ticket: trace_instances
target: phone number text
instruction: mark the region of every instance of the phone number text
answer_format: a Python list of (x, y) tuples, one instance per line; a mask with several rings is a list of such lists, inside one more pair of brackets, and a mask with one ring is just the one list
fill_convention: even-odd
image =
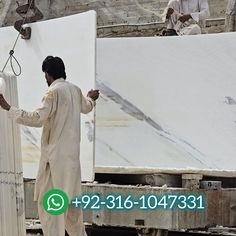
[(181, 210), (205, 210), (206, 208), (205, 203), (205, 199), (203, 195), (186, 195), (180, 194), (176, 195), (172, 194), (160, 195), (142, 195), (136, 198), (131, 195), (125, 195), (127, 196), (120, 195), (116, 195), (110, 194), (102, 198), (98, 195), (95, 194), (93, 195), (86, 194), (79, 197), (75, 197), (70, 203), (76, 208), (81, 208), (84, 210), (100, 210), (103, 208), (110, 210), (131, 210), (135, 208), (142, 210), (175, 210), (173, 209)]

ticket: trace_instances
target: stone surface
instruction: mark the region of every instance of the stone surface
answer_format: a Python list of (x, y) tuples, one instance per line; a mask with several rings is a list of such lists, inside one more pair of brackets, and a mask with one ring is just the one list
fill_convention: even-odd
[(129, 210), (109, 210), (102, 206), (100, 210), (84, 210), (84, 222), (95, 225), (100, 226), (128, 227), (133, 228), (148, 228), (176, 230), (185, 229), (203, 228), (207, 226), (216, 224), (220, 225), (235, 226), (236, 221), (234, 208), (235, 204), (236, 189), (208, 190), (194, 190), (194, 192), (191, 190), (180, 188), (161, 188), (157, 187), (153, 188), (149, 186), (134, 186), (126, 185), (104, 184), (82, 184), (82, 190), (85, 194), (94, 195), (99, 195), (100, 200), (104, 200), (108, 195), (112, 194), (118, 196), (126, 196), (131, 195), (135, 200), (144, 195), (147, 197), (152, 195), (157, 196), (160, 201), (161, 196), (168, 194), (171, 195), (204, 195), (204, 204), (207, 210), (166, 210), (158, 208), (155, 210), (143, 210), (139, 209), (142, 203)]
[[(130, 1), (122, 0), (117, 1), (113, 0), (109, 1), (97, 0), (54, 0), (55, 1), (50, 0), (44, 1), (36, 0), (37, 5), (44, 15), (44, 20), (79, 13), (90, 10), (95, 10), (97, 13), (98, 37), (112, 37), (135, 36), (150, 36), (159, 35), (164, 25), (155, 23), (160, 22), (160, 15), (167, 4), (168, 0), (128, 0)], [(2, 8), (2, 15), (0, 18), (0, 25), (4, 26), (13, 24), (16, 20), (20, 18), (15, 11), (16, 5), (15, 1), (2, 0), (2, 4), (0, 4), (0, 8)], [(227, 0), (209, 0), (209, 5), (211, 14), (210, 19), (224, 18)], [(214, 28), (209, 27), (208, 32), (224, 32), (224, 28), (221, 23), (219, 28), (212, 27)], [(143, 25), (143, 29), (132, 26), (129, 28), (126, 26), (131, 24)], [(113, 26), (118, 24), (123, 24), (125, 25), (119, 28)], [(105, 29), (99, 28), (103, 26), (109, 26)], [(23, 4), (27, 1), (21, 0), (20, 3)], [(145, 25), (149, 23), (152, 25)]]
[(129, 173), (133, 170), (143, 171), (147, 170), (163, 172), (168, 171), (182, 171), (182, 173), (194, 173), (191, 171), (204, 171), (210, 175), (214, 171), (222, 172), (222, 175), (235, 174), (236, 168), (235, 154), (236, 146), (235, 104), (228, 101), (234, 101), (236, 88), (235, 75), (236, 71), (235, 67), (236, 33), (190, 36), (182, 37), (162, 37), (97, 39), (97, 86), (100, 90), (102, 95), (97, 103), (96, 114), (96, 139), (95, 152), (96, 170), (100, 167), (107, 172), (110, 167), (111, 173), (117, 173), (115, 169), (122, 173), (122, 166)]

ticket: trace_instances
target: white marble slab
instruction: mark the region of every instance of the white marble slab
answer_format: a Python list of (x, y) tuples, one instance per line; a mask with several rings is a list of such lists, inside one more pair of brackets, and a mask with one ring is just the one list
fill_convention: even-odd
[(236, 171), (236, 161), (235, 157), (236, 149), (236, 69), (235, 65), (236, 57), (236, 33), (219, 34), (179, 37), (129, 38), (113, 39), (97, 39), (97, 86), (101, 89), (102, 95), (97, 105), (96, 122), (96, 168), (98, 172), (110, 172), (123, 173), (148, 170), (155, 171), (167, 170), (184, 171), (210, 170), (230, 171)]
[[(24, 201), (23, 178), (22, 165), (21, 154), (20, 131), (18, 125), (14, 122), (7, 118), (7, 113), (0, 107), (0, 236), (7, 236), (12, 235), (25, 236), (25, 214)], [(11, 104), (16, 105), (18, 104), (17, 82), (16, 77), (8, 74), (4, 74), (0, 73), (0, 76), (4, 79), (6, 87), (4, 95)]]
[[(96, 27), (96, 14), (93, 10), (85, 13), (70, 16), (31, 24), (32, 30), (32, 37), (29, 41), (19, 39), (14, 54), (22, 66), (22, 74), (18, 77), (19, 93), (19, 99), (20, 107), (27, 110), (31, 110), (37, 108), (40, 104), (43, 95), (47, 88), (44, 74), (41, 70), (42, 61), (49, 55), (60, 56), (63, 60), (66, 67), (67, 79), (80, 87), (86, 96), (87, 91), (94, 87), (95, 79), (95, 49)], [(38, 167), (38, 163), (40, 155), (40, 140), (41, 130), (27, 127), (22, 127), (22, 149), (23, 157), (24, 177), (35, 178)], [(81, 153), (82, 177), (83, 180), (91, 181), (94, 177), (94, 164), (93, 135), (94, 129), (93, 125), (94, 119), (94, 112), (87, 115), (82, 115), (81, 125), (82, 131)], [(17, 31), (12, 27), (0, 28), (0, 36), (1, 40), (0, 49), (0, 68), (2, 68), (7, 58), (11, 48), (17, 35)], [(5, 71), (11, 71), (9, 64)], [(15, 67), (16, 71), (18, 71), (16, 64)]]

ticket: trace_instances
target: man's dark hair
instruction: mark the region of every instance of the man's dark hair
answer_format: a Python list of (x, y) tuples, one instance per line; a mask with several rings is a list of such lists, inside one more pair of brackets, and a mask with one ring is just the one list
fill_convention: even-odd
[(54, 80), (61, 78), (67, 79), (66, 78), (65, 66), (63, 60), (60, 58), (59, 57), (47, 56), (43, 62), (42, 65), (42, 71), (47, 73), (51, 76), (52, 76)]

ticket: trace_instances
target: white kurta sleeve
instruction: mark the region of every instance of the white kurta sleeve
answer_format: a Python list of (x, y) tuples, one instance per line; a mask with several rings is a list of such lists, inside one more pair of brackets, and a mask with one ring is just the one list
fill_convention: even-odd
[(92, 111), (93, 108), (96, 104), (96, 102), (89, 97), (87, 97), (85, 98), (82, 93), (80, 89), (80, 92), (81, 104), (81, 112), (85, 114), (90, 113), (88, 112)]
[(198, 5), (199, 3), (199, 12), (194, 12), (190, 14), (194, 21), (198, 22), (202, 20), (204, 20), (208, 17), (210, 16), (208, 2), (207, 0), (199, 0), (198, 3), (199, 1)]
[[(180, 15), (180, 5), (178, 1), (176, 0), (170, 0), (168, 3), (167, 7), (164, 12), (164, 16), (163, 16), (165, 20), (166, 21), (168, 22), (167, 27), (167, 29), (173, 29), (178, 20), (178, 19)], [(171, 15), (169, 19), (166, 19), (166, 15), (169, 8), (172, 8), (174, 11), (175, 12)]]
[(48, 91), (45, 95), (42, 100), (42, 106), (34, 111), (32, 112), (28, 112), (19, 108), (13, 107), (12, 106), (8, 112), (8, 117), (12, 119), (15, 119), (17, 123), (28, 126), (35, 127), (42, 127), (45, 121), (54, 113), (56, 108), (55, 107), (54, 103), (55, 103), (54, 99), (53, 94), (52, 92)]

